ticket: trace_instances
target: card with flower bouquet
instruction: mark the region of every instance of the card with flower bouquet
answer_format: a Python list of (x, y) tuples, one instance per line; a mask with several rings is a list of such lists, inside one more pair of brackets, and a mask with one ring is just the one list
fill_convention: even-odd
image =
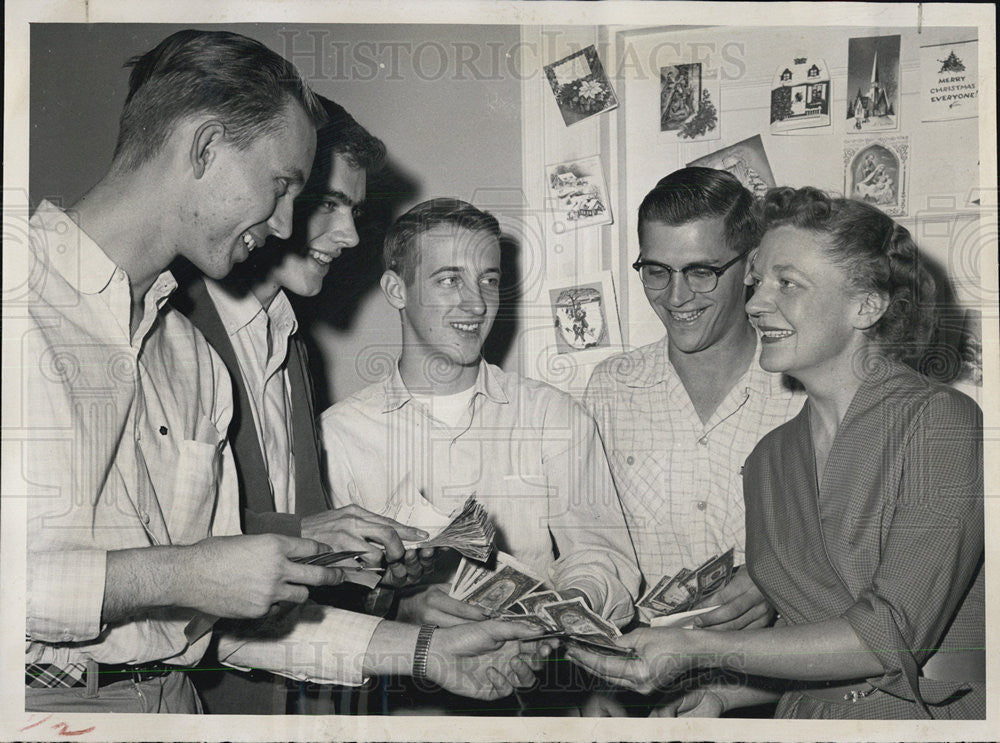
[(600, 113), (615, 109), (618, 105), (618, 101), (609, 79), (598, 56), (595, 45), (591, 45), (544, 67), (546, 75), (565, 123), (568, 126)]

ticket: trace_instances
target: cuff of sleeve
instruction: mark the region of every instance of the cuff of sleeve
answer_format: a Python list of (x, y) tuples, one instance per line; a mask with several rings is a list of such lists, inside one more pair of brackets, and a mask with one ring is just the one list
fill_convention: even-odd
[[(842, 615), (862, 642), (876, 657), (885, 671), (882, 677), (869, 679), (874, 686), (894, 695), (909, 699), (919, 698), (919, 690), (906, 678), (911, 675), (916, 679), (917, 668), (916, 663), (905, 644), (892, 616), (890, 607), (870, 594), (862, 594), (855, 603)], [(906, 666), (911, 664), (911, 674), (907, 673)]]
[(285, 621), (288, 631), (268, 639), (250, 639), (231, 636), (220, 637), (218, 654), (221, 662), (234, 668), (260, 668), (278, 675), (302, 681), (349, 686), (358, 686), (365, 683), (364, 663), (368, 647), (381, 618), (313, 604), (306, 604), (290, 614)]
[(280, 534), (295, 537), (301, 537), (301, 518), (295, 514), (269, 512), (263, 513), (244, 510), (244, 534)]
[(26, 633), (33, 640), (47, 642), (76, 642), (95, 639), (102, 630), (101, 616), (106, 579), (107, 552), (103, 550), (73, 550), (56, 552), (29, 552), (27, 559), (26, 592), (27, 610)]

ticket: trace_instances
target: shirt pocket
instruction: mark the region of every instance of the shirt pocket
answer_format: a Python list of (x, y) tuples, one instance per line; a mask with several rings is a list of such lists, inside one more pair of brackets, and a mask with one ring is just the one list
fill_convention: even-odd
[(221, 442), (214, 444), (188, 439), (180, 442), (173, 482), (173, 497), (167, 520), (167, 525), (173, 544), (190, 544), (209, 536), (213, 512), (215, 508), (221, 467)]

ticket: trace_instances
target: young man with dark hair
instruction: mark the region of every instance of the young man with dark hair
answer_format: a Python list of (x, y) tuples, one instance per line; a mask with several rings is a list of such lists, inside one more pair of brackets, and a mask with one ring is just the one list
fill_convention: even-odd
[[(638, 210), (639, 257), (634, 265), (648, 300), (667, 332), (662, 340), (605, 360), (593, 371), (584, 400), (598, 423), (647, 589), (663, 576), (694, 569), (708, 559), (733, 548), (736, 565), (743, 563), (745, 541), (741, 465), (762, 436), (799, 412), (804, 398), (784, 385), (781, 375), (765, 372), (758, 364), (759, 345), (744, 309), (746, 264), (762, 233), (753, 197), (731, 173), (692, 166), (668, 174), (647, 194)], [(774, 614), (744, 569), (738, 569), (732, 582), (708, 601), (721, 606), (694, 619), (699, 626), (723, 629), (763, 626)]]
[[(135, 61), (117, 155), (107, 175), (69, 211), (44, 202), (32, 217), (27, 259), (33, 263), (27, 318), (4, 324), (5, 335), (18, 331), (19, 365), (25, 369), (22, 467), (28, 516), (26, 709), (34, 711), (197, 712), (200, 704), (183, 668), (200, 660), (216, 618), (257, 619), (279, 604), (304, 602), (308, 586), (336, 584), (343, 578), (340, 570), (295, 562), (325, 548), (313, 540), (276, 534), (239, 535), (238, 497), (225, 435), (233, 408), (227, 369), (199, 332), (165, 302), (176, 284), (164, 267), (181, 255), (210, 276), (219, 279), (270, 236), (289, 237), (293, 202), (309, 175), (322, 111), (291, 65), (252, 39), (223, 32), (182, 31)], [(275, 619), (281, 639), (229, 632), (220, 642), (220, 657), (234, 665), (271, 667), (289, 674), (332, 682), (359, 683), (365, 674), (406, 672), (411, 668), (469, 695), (498, 696), (527, 681), (531, 665), (509, 639), (531, 635), (527, 628), (496, 626), (433, 634), (344, 612), (305, 605)], [(145, 123), (132, 124), (147, 99), (158, 111), (159, 133), (150, 138)], [(289, 649), (309, 647), (311, 657), (297, 660)]]
[[(242, 527), (245, 533), (277, 533), (307, 537), (328, 544), (335, 550), (358, 550), (374, 567), (388, 560), (387, 583), (401, 584), (420, 572), (421, 564), (414, 550), (405, 552), (400, 538), (415, 541), (427, 535), (354, 505), (333, 509), (321, 479), (311, 381), (305, 347), (297, 332), (297, 320), (286, 291), (305, 297), (319, 294), (332, 261), (359, 242), (354, 220), (366, 195), (367, 172), (380, 167), (386, 148), (337, 103), (320, 97), (327, 119), (317, 132), (317, 150), (311, 174), (295, 205), (293, 236), (254, 254), (221, 281), (199, 277), (185, 283), (171, 301), (200, 329), (228, 368), (234, 387), (234, 416), (229, 432), (240, 490)], [(288, 699), (285, 682), (261, 670), (248, 675), (231, 671), (212, 672), (206, 669), (194, 679), (209, 713), (284, 713)]]

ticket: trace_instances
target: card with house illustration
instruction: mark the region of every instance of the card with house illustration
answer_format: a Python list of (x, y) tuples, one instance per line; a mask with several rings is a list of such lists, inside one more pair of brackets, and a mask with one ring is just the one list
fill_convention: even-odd
[(770, 130), (772, 134), (782, 134), (796, 130), (830, 126), (831, 79), (825, 60), (798, 54), (777, 65), (772, 79), (770, 111)]
[(565, 228), (570, 229), (587, 226), (609, 224), (613, 221), (607, 189), (600, 158), (595, 156), (565, 162), (545, 167), (550, 208), (558, 221), (562, 222)]
[(900, 35), (851, 38), (848, 44), (848, 62), (846, 108), (847, 133), (897, 130), (899, 126), (900, 88)]

